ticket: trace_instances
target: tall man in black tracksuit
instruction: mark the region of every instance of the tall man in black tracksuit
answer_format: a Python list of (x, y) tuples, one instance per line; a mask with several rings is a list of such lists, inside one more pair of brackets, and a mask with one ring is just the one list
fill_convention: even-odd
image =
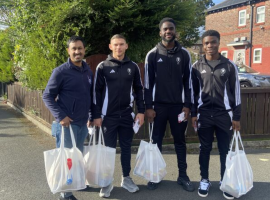
[[(209, 30), (203, 34), (202, 39), (203, 47), (206, 55), (193, 64), (192, 76), (194, 96), (194, 104), (191, 113), (193, 126), (197, 129), (200, 142), (200, 151), (199, 160), (201, 175), (200, 188), (199, 186), (198, 193), (200, 197), (207, 197), (211, 184), (209, 180), (209, 167), (210, 153), (212, 149), (212, 143), (214, 139), (214, 131), (216, 136), (220, 155), (221, 171), (221, 182), (225, 171), (225, 163), (233, 130), (240, 130), (241, 99), (240, 98), (240, 86), (238, 78), (238, 72), (237, 68), (233, 62), (222, 56), (218, 52), (220, 41), (220, 35), (217, 31)], [(228, 199), (233, 199), (234, 197), (227, 193), (223, 193), (224, 197)]]
[[(117, 133), (119, 137), (119, 142), (121, 149), (121, 161), (123, 174), (121, 186), (132, 193), (138, 191), (139, 189), (129, 176), (131, 168), (130, 164), (131, 156), (131, 145), (133, 137), (133, 122), (139, 120), (140, 126), (144, 123), (144, 115), (145, 109), (143, 95), (143, 87), (139, 68), (136, 63), (132, 62), (125, 54), (125, 52), (128, 47), (126, 40), (122, 35), (117, 34), (112, 37), (110, 43), (109, 47), (112, 52), (105, 61), (102, 62), (98, 65), (95, 77), (94, 92), (94, 111), (93, 115), (94, 119), (94, 124), (99, 127), (102, 126), (105, 140), (105, 145), (116, 149), (117, 137)], [(111, 183), (110, 185), (101, 189), (100, 193), (100, 197), (109, 197), (114, 185)], [(135, 118), (133, 111), (133, 103), (135, 98), (136, 100), (138, 113)]]
[[(177, 180), (178, 184), (182, 185), (185, 190), (190, 191), (194, 191), (194, 187), (186, 173), (187, 168), (186, 157), (186, 153), (185, 132), (187, 125), (186, 121), (178, 122), (178, 115), (184, 111), (185, 119), (188, 117), (191, 104), (191, 60), (189, 52), (178, 43), (175, 39), (176, 32), (175, 27), (175, 21), (171, 18), (163, 18), (159, 24), (161, 41), (151, 50), (147, 54), (145, 62), (145, 94), (146, 114), (150, 123), (154, 121), (153, 134), (152, 138), (154, 143), (156, 143), (161, 151), (162, 149), (162, 143), (168, 119), (170, 123), (171, 132), (174, 138), (175, 149), (177, 156), (179, 172), (179, 176)], [(158, 188), (156, 183), (149, 182), (147, 186), (152, 190)]]

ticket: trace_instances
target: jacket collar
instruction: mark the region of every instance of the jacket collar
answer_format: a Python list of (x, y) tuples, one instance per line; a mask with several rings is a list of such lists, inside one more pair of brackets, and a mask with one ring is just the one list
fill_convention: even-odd
[(175, 45), (173, 49), (167, 50), (166, 47), (161, 43), (163, 42), (159, 42), (157, 45), (157, 47), (159, 50), (167, 52), (169, 54), (176, 54), (174, 53), (179, 52), (182, 48), (182, 47), (179, 42), (175, 40)]
[[(228, 58), (226, 58), (219, 53), (220, 57), (220, 63), (226, 63), (228, 60)], [(203, 55), (199, 61), (200, 63), (207, 64), (206, 58), (205, 54), (204, 57)]]
[[(68, 58), (67, 63), (69, 68), (74, 69), (80, 71), (81, 71), (81, 68), (73, 64), (70, 58)], [(83, 60), (82, 63), (82, 67), (83, 71), (86, 71), (88, 67), (88, 66)]]
[(106, 60), (120, 64), (126, 63), (130, 61), (130, 59), (125, 55), (124, 59), (120, 61), (120, 60), (115, 59), (112, 55), (113, 54), (109, 54)]

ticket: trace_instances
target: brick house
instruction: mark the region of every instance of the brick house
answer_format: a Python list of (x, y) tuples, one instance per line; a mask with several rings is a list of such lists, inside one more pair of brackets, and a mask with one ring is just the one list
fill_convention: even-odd
[(219, 31), (221, 35), (220, 48), (221, 54), (237, 63), (243, 63), (262, 73), (270, 73), (270, 0), (225, 0), (225, 1), (212, 7), (207, 10), (205, 30), (213, 29)]

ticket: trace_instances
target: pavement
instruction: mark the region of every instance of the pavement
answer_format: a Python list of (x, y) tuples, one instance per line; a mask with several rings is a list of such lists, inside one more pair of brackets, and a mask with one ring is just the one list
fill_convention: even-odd
[[(55, 139), (28, 120), (20, 113), (11, 108), (7, 105), (2, 103), (0, 98), (0, 200), (53, 200), (58, 198), (58, 194), (53, 195), (48, 187), (45, 174), (43, 151), (55, 148)], [(167, 165), (167, 174), (164, 179), (159, 185), (158, 190), (150, 191), (146, 188), (147, 181), (130, 173), (134, 181), (140, 188), (139, 192), (132, 194), (120, 187), (121, 179), (121, 173), (120, 157), (118, 153), (116, 156), (116, 162), (114, 178), (114, 188), (109, 199), (126, 200), (199, 200), (204, 198), (199, 197), (196, 190), (193, 192), (184, 191), (176, 182), (178, 176), (176, 156), (173, 151), (166, 151), (163, 155)], [(250, 148), (246, 149), (247, 156), (253, 170), (254, 180), (254, 187), (249, 193), (239, 198), (243, 200), (269, 200), (270, 186), (270, 147), (267, 143), (263, 148)], [(220, 179), (219, 170), (219, 157), (215, 149), (212, 153), (210, 163), (210, 179), (212, 183), (208, 197), (204, 199), (215, 200), (224, 199), (218, 185)], [(198, 188), (200, 179), (197, 153), (189, 153), (187, 156), (188, 170), (188, 174), (195, 187)], [(96, 187), (92, 187), (82, 191), (73, 192), (79, 200), (94, 200), (101, 199), (98, 195), (100, 189)], [(136, 153), (132, 154), (132, 169), (134, 168), (134, 164)]]

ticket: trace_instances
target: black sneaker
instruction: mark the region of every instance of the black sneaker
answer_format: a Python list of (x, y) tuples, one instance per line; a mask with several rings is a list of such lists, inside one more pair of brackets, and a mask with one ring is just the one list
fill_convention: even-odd
[(200, 185), (198, 189), (198, 195), (202, 197), (207, 197), (208, 195), (209, 189), (211, 185), (210, 181), (207, 179), (203, 179), (200, 181)]
[(234, 199), (234, 196), (231, 195), (225, 192), (223, 192), (223, 196), (227, 199), (231, 200)]
[(158, 183), (150, 182), (148, 182), (147, 187), (149, 190), (154, 190), (158, 188)]
[(195, 189), (193, 185), (187, 177), (187, 179), (181, 178), (183, 177), (178, 177), (177, 182), (179, 185), (182, 185), (183, 189), (190, 192), (193, 192)]
[(61, 196), (60, 195), (59, 200), (79, 200), (74, 196), (72, 195), (70, 196), (66, 198), (65, 198)]
[[(231, 195), (225, 192), (223, 192), (223, 196), (227, 199), (231, 199), (230, 200), (235, 198)], [(220, 181), (220, 184), (219, 182), (220, 187), (221, 187), (222, 181)], [(220, 189), (221, 189), (222, 188), (220, 188)]]

